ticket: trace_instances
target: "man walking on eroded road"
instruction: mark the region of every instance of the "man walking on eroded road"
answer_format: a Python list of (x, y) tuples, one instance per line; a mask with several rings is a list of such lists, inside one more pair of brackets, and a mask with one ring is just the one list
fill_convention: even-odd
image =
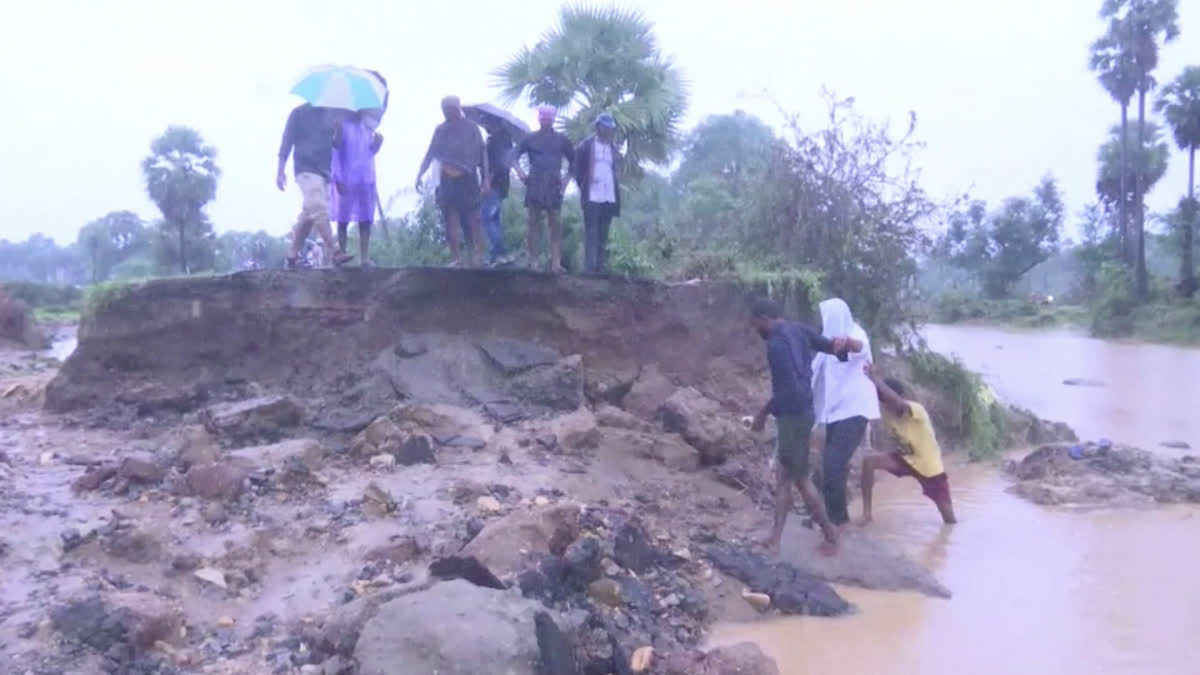
[[(549, 272), (560, 273), (564, 271), (561, 262), (562, 231), (560, 217), (564, 191), (573, 168), (575, 159), (574, 149), (568, 137), (554, 129), (556, 109), (550, 106), (542, 106), (538, 108), (539, 129), (521, 140), (517, 146), (515, 160), (519, 162), (521, 156), (528, 155), (530, 168), (528, 174), (517, 164), (518, 175), (526, 185), (525, 205), (528, 212), (528, 226), (526, 243), (529, 267), (534, 267), (536, 259), (536, 243), (543, 214), (548, 222), (550, 249)], [(567, 174), (562, 173), (564, 159), (567, 163)]]
[(811, 364), (815, 353), (835, 354), (844, 359), (847, 352), (860, 352), (864, 345), (852, 338), (840, 336), (829, 339), (801, 324), (784, 320), (779, 306), (773, 301), (764, 298), (755, 301), (751, 308), (751, 325), (765, 342), (772, 386), (772, 397), (754, 419), (752, 429), (757, 432), (763, 429), (768, 416), (774, 416), (777, 424), (777, 466), (774, 524), (764, 543), (771, 552), (778, 552), (785, 523), (792, 506), (792, 485), (798, 489), (809, 513), (825, 535), (819, 551), (829, 556), (837, 551), (838, 531), (829, 520), (822, 500), (810, 478), (810, 438), (814, 422), (814, 407), (811, 377)]
[[(279, 190), (285, 190), (287, 182), (285, 170), (288, 156), (292, 155), (295, 180), (301, 191), (302, 205), (287, 258), (288, 267), (294, 267), (298, 264), (304, 244), (314, 227), (328, 252), (338, 251), (330, 225), (329, 200), (332, 154), (342, 113), (332, 109), (316, 107), (306, 103), (292, 110), (286, 122), (279, 151), (276, 184)], [(342, 265), (353, 257), (339, 252), (333, 255), (334, 265)]]
[(481, 200), (483, 187), (490, 182), (489, 166), (482, 133), (478, 125), (464, 116), (458, 96), (447, 96), (440, 102), (445, 120), (436, 127), (426, 154), (420, 166), (416, 182), (416, 190), (420, 193), (424, 174), (435, 159), (439, 162), (441, 172), (436, 193), (436, 199), (446, 226), (452, 266), (461, 266), (460, 247), (461, 228), (469, 228), (473, 245), (469, 258), (471, 266), (477, 265), (484, 256), (484, 239), (481, 227)]
[(875, 472), (881, 469), (900, 477), (911, 476), (920, 484), (923, 492), (935, 505), (946, 524), (956, 524), (947, 475), (942, 460), (941, 451), (929, 415), (924, 406), (908, 397), (905, 386), (893, 378), (881, 378), (868, 363), (863, 370), (876, 387), (882, 412), (882, 419), (895, 448), (885, 453), (875, 453), (863, 458), (861, 484), (863, 507), (863, 525), (872, 521), (872, 496)]

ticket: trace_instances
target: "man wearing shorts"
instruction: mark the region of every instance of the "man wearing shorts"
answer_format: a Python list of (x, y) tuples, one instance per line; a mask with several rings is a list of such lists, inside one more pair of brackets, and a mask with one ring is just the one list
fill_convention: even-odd
[[(288, 156), (292, 154), (295, 179), (301, 191), (302, 207), (294, 231), (292, 243), (287, 258), (288, 267), (294, 267), (298, 263), (304, 243), (314, 227), (329, 251), (337, 251), (330, 226), (329, 201), (332, 150), (336, 138), (339, 112), (331, 109), (319, 108), (306, 103), (292, 110), (286, 123), (279, 151), (276, 184), (279, 190), (285, 190), (287, 182), (285, 171)], [(343, 253), (336, 253), (333, 258), (334, 264), (341, 265), (353, 258)]]
[(815, 353), (844, 354), (849, 351), (858, 352), (864, 347), (859, 341), (842, 336), (829, 339), (799, 323), (785, 321), (777, 304), (768, 299), (758, 299), (751, 306), (751, 324), (765, 342), (772, 386), (772, 397), (754, 419), (751, 429), (761, 432), (769, 415), (775, 416), (778, 433), (778, 465), (776, 479), (775, 511), (773, 526), (764, 543), (771, 552), (778, 552), (785, 522), (792, 506), (792, 485), (796, 486), (809, 513), (825, 535), (819, 551), (829, 556), (837, 551), (838, 533), (827, 516), (824, 504), (811, 480), (809, 463), (810, 437), (814, 422), (814, 406), (811, 379), (811, 365)]
[[(550, 254), (547, 269), (558, 274), (564, 271), (561, 264), (561, 247), (562, 237), (560, 217), (564, 192), (568, 178), (574, 173), (575, 151), (569, 138), (555, 129), (556, 108), (544, 105), (538, 108), (539, 129), (520, 140), (515, 151), (515, 160), (528, 155), (529, 167), (528, 173), (517, 163), (516, 168), (519, 176), (526, 186), (525, 204), (528, 215), (526, 244), (529, 266), (533, 268), (536, 258), (536, 244), (543, 214), (548, 225), (550, 245)], [(564, 159), (568, 170), (563, 174)]]
[(863, 506), (863, 525), (872, 521), (872, 494), (875, 470), (885, 470), (899, 477), (910, 476), (917, 480), (926, 496), (933, 501), (946, 524), (954, 524), (956, 520), (940, 449), (928, 412), (920, 403), (907, 399), (905, 386), (893, 378), (880, 378), (868, 364), (864, 370), (875, 385), (881, 405), (882, 419), (885, 427), (895, 442), (896, 449), (886, 453), (874, 453), (864, 458), (861, 479)]
[(461, 265), (460, 244), (461, 228), (469, 228), (473, 245), (470, 255), (471, 266), (479, 264), (484, 255), (484, 239), (481, 226), (481, 209), (482, 187), (490, 183), (488, 160), (482, 133), (478, 125), (464, 116), (458, 96), (447, 96), (440, 103), (445, 120), (436, 127), (427, 152), (420, 166), (416, 183), (417, 192), (421, 191), (423, 177), (432, 162), (438, 159), (441, 173), (436, 193), (436, 199), (446, 226), (452, 266)]

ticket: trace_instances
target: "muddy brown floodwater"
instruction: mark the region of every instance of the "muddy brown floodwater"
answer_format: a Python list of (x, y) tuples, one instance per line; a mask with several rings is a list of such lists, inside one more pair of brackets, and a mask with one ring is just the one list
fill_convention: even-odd
[[(715, 644), (752, 639), (778, 660), (783, 675), (842, 673), (900, 674), (1079, 673), (1200, 673), (1200, 579), (1194, 564), (1200, 557), (1200, 512), (1193, 507), (1076, 512), (1036, 506), (1005, 492), (1008, 482), (993, 465), (951, 466), (959, 526), (943, 528), (934, 510), (906, 480), (884, 479), (878, 489), (874, 532), (925, 563), (955, 595), (944, 601), (906, 593), (885, 593), (839, 588), (861, 610), (857, 616), (835, 620), (803, 617), (720, 627), (712, 635)], [(1199, 396), (1200, 350), (1099, 341), (1062, 333), (1025, 333), (973, 327), (930, 326), (924, 332), (933, 349), (958, 354), (968, 366), (981, 371), (1003, 399), (1074, 426), (1082, 438), (1108, 438), (1167, 453), (1179, 451), (1157, 447), (1165, 440), (1200, 441), (1200, 417), (1193, 413)], [(1066, 377), (1103, 380), (1105, 387), (1064, 386)]]

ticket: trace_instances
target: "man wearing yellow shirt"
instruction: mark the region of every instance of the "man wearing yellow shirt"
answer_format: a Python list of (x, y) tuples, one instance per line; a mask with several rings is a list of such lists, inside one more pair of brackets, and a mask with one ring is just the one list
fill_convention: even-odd
[(881, 404), (882, 422), (895, 443), (895, 449), (887, 453), (875, 453), (863, 458), (861, 485), (863, 504), (863, 525), (872, 521), (872, 494), (875, 470), (885, 470), (898, 477), (911, 476), (919, 482), (925, 495), (931, 499), (937, 507), (945, 523), (952, 524), (956, 522), (946, 473), (942, 461), (940, 448), (929, 416), (922, 404), (905, 398), (905, 387), (893, 378), (881, 378), (872, 371), (871, 365), (867, 364), (864, 370), (875, 386)]

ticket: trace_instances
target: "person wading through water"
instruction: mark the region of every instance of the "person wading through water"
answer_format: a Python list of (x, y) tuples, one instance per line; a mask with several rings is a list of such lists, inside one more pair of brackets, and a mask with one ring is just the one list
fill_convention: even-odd
[(894, 378), (881, 378), (869, 363), (864, 368), (864, 372), (876, 389), (882, 409), (882, 419), (894, 447), (888, 452), (870, 454), (863, 459), (861, 481), (863, 508), (862, 525), (872, 522), (872, 497), (875, 471), (884, 470), (896, 476), (914, 478), (921, 486), (923, 492), (936, 506), (945, 524), (953, 524), (957, 522), (953, 507), (948, 480), (942, 459), (941, 451), (930, 417), (924, 406), (909, 397), (905, 386)]
[(874, 386), (862, 369), (873, 361), (867, 334), (854, 320), (847, 304), (841, 298), (831, 298), (820, 303), (819, 307), (822, 323), (822, 336), (831, 339), (836, 336), (850, 336), (863, 345), (862, 349), (852, 354), (844, 361), (826, 354), (816, 354), (813, 363), (813, 385), (816, 422), (825, 425), (825, 442), (822, 454), (821, 487), (828, 517), (835, 526), (843, 528), (849, 524), (846, 487), (849, 467), (854, 453), (863, 441), (869, 421), (880, 418), (880, 404)]
[(768, 416), (775, 416), (777, 428), (777, 466), (774, 521), (772, 529), (763, 543), (773, 553), (778, 552), (785, 523), (792, 506), (792, 485), (796, 486), (809, 513), (825, 535), (819, 551), (829, 556), (837, 551), (838, 532), (829, 521), (822, 501), (811, 480), (809, 466), (810, 438), (814, 422), (811, 364), (815, 352), (839, 355), (845, 359), (847, 352), (860, 352), (864, 345), (855, 339), (843, 336), (827, 338), (799, 323), (784, 321), (779, 305), (764, 297), (755, 301), (751, 308), (751, 325), (765, 342), (773, 395), (752, 422), (752, 431), (763, 431)]
[[(550, 259), (546, 267), (550, 272), (559, 273), (564, 271), (561, 262), (562, 233), (560, 220), (563, 194), (574, 167), (575, 153), (570, 138), (554, 129), (556, 109), (550, 106), (539, 106), (538, 111), (539, 129), (521, 139), (517, 146), (514, 161), (519, 177), (526, 185), (525, 205), (528, 212), (528, 225), (526, 243), (529, 267), (534, 267), (536, 259), (536, 245), (543, 213), (548, 223), (550, 246)], [(524, 154), (529, 156), (529, 168), (528, 174), (520, 167), (519, 160)], [(563, 160), (567, 161), (567, 173), (563, 174)]]
[[(301, 193), (302, 204), (287, 257), (287, 267), (292, 268), (298, 266), (303, 247), (314, 227), (325, 246), (326, 251), (333, 252), (338, 250), (330, 227), (329, 196), (333, 145), (337, 139), (340, 121), (345, 112), (316, 107), (306, 103), (292, 110), (287, 120), (279, 149), (276, 185), (281, 192), (288, 186), (285, 170), (288, 156), (292, 154), (294, 176)], [(352, 256), (339, 252), (333, 254), (334, 265), (340, 265), (352, 260)]]
[(432, 161), (439, 160), (441, 173), (436, 193), (436, 199), (446, 226), (452, 266), (461, 266), (460, 247), (461, 228), (469, 227), (473, 246), (469, 256), (472, 267), (483, 259), (485, 242), (481, 227), (481, 201), (483, 189), (491, 182), (482, 131), (478, 125), (464, 116), (459, 98), (455, 96), (447, 96), (440, 103), (445, 120), (436, 127), (426, 154), (421, 163), (415, 185), (418, 192), (422, 190), (422, 180)]

